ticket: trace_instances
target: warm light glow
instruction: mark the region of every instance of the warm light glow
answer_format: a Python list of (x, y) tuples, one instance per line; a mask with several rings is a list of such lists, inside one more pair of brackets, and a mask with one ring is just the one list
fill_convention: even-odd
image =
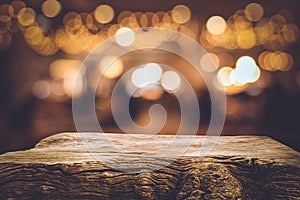
[(32, 45), (36, 45), (42, 41), (43, 37), (43, 33), (40, 27), (36, 26), (31, 26), (27, 29), (26, 30), (24, 34), (25, 39), (28, 43), (28, 44)]
[(157, 13), (154, 13), (151, 19), (151, 22), (152, 26), (157, 26), (159, 23), (159, 17)]
[(279, 51), (273, 52), (265, 51), (260, 54), (258, 60), (260, 66), (264, 69), (270, 71), (279, 71), (277, 70), (284, 71), (288, 71), (293, 66), (294, 60), (293, 62), (293, 57), (288, 53)]
[(189, 21), (190, 21), (191, 17), (191, 11), (187, 6), (183, 5), (178, 5), (174, 7), (171, 12), (172, 20), (177, 23), (179, 24), (183, 24)]
[(220, 61), (217, 55), (213, 53), (206, 53), (208, 54), (204, 54), (201, 58), (200, 62), (202, 69), (206, 71), (207, 72), (212, 72), (217, 70), (219, 66), (220, 62)]
[(239, 72), (235, 69), (233, 69), (230, 74), (229, 77), (231, 83), (235, 86), (242, 86), (246, 84), (247, 82), (248, 81), (244, 81), (241, 77), (238, 76), (241, 75), (237, 73)]
[(134, 42), (135, 38), (135, 34), (132, 29), (131, 29), (127, 27), (122, 27), (124, 28), (121, 28), (117, 31), (115, 36), (116, 40), (117, 43), (121, 46), (129, 46)]
[(81, 71), (73, 69), (69, 69), (65, 76), (63, 80), (63, 85), (66, 95), (72, 98), (77, 97), (79, 97), (83, 92), (84, 87), (83, 82)]
[(233, 83), (242, 84), (251, 83), (255, 82), (259, 79), (260, 75), (260, 70), (258, 66), (256, 64), (255, 60), (249, 56), (242, 56), (237, 60), (236, 67), (230, 78)]
[(94, 18), (100, 23), (104, 24), (108, 23), (112, 21), (114, 17), (114, 11), (112, 7), (108, 5), (101, 5), (97, 7), (94, 12)]
[(51, 86), (51, 90), (53, 94), (57, 96), (61, 96), (65, 95), (65, 91), (63, 85), (63, 80), (52, 80), (50, 84)]
[(299, 29), (296, 24), (288, 23), (290, 24), (283, 25), (282, 31), (283, 37), (286, 42), (294, 42), (298, 39), (299, 35)]
[(35, 82), (32, 88), (32, 91), (33, 95), (40, 99), (44, 99), (48, 97), (51, 93), (51, 87), (48, 81), (42, 80), (38, 80), (40, 81)]
[(242, 30), (238, 32), (237, 32), (236, 36), (237, 34), (237, 42), (238, 46), (242, 49), (249, 49), (254, 47), (256, 43), (256, 39), (255, 32), (251, 29), (245, 29), (247, 30)]
[(178, 90), (180, 88), (181, 82), (180, 76), (174, 71), (168, 71), (164, 72), (161, 78), (161, 84), (164, 89), (169, 92), (174, 92)]
[(255, 60), (252, 57), (248, 56), (243, 56), (239, 58), (236, 63), (236, 68), (241, 69), (239, 68), (249, 67), (253, 69), (253, 66), (257, 65), (256, 64)]
[(171, 22), (171, 15), (170, 17), (169, 13), (166, 12), (163, 14), (162, 21), (164, 24), (170, 24)]
[(221, 68), (218, 72), (217, 76), (219, 83), (223, 85), (224, 86), (228, 86), (232, 85), (232, 83), (230, 79), (230, 75), (233, 70), (231, 67), (225, 67)]
[(109, 110), (109, 109), (111, 105), (111, 99), (109, 98), (102, 98), (98, 100), (97, 100), (95, 104), (96, 109), (99, 110)]
[(264, 9), (263, 8), (260, 4), (256, 3), (251, 3), (247, 5), (245, 9), (246, 15), (247, 19), (254, 22), (260, 21), (258, 20), (262, 19), (264, 13)]
[(212, 34), (217, 35), (221, 34), (225, 31), (226, 27), (226, 22), (223, 17), (219, 16), (213, 16), (209, 18), (206, 25), (208, 31)]
[(145, 88), (151, 86), (152, 86), (157, 83), (160, 79), (162, 74), (162, 70), (159, 64), (155, 63), (149, 63), (145, 65), (143, 65), (145, 66), (137, 69), (132, 73), (131, 80), (134, 85), (139, 88)]
[(126, 92), (129, 96), (137, 98), (141, 96), (142, 94), (142, 90), (136, 87), (132, 82), (133, 81), (128, 80), (125, 85), (125, 90)]
[(121, 59), (114, 56), (106, 56), (100, 61), (99, 66), (100, 73), (106, 78), (112, 79), (116, 78), (122, 74), (124, 68), (123, 63)]
[(140, 23), (141, 27), (146, 28), (144, 27), (148, 27), (148, 20), (149, 22), (148, 18), (146, 14), (142, 14), (141, 18), (140, 19)]
[(10, 4), (13, 8), (14, 14), (13, 12), (13, 17), (16, 18), (17, 18), (18, 14), (19, 11), (26, 6), (24, 2), (19, 0), (15, 0), (17, 1), (14, 1)]
[(235, 62), (233, 56), (231, 54), (227, 53), (221, 53), (217, 55), (220, 61), (220, 66), (234, 66)]
[(49, 68), (49, 73), (52, 79), (61, 79), (67, 77), (65, 76), (70, 76), (68, 75), (69, 71), (75, 71), (79, 69), (82, 63), (81, 61), (77, 60), (59, 59), (51, 63), (50, 67)]
[(162, 96), (163, 92), (162, 88), (158, 85), (156, 85), (150, 88), (139, 89), (142, 90), (141, 93), (142, 94), (141, 97), (145, 98), (143, 99), (151, 100), (153, 101), (158, 99)]
[(59, 1), (55, 0), (48, 0), (44, 1), (41, 8), (43, 13), (46, 17), (53, 18), (57, 16), (60, 12), (62, 8), (61, 3)]
[(4, 4), (0, 6), (0, 22), (6, 23), (10, 21), (13, 15), (14, 11), (12, 6), (7, 4)]
[(18, 22), (23, 26), (28, 26), (32, 25), (35, 21), (35, 11), (33, 9), (25, 7), (26, 8), (22, 8), (19, 12), (18, 15), (17, 19), (18, 17)]
[(63, 19), (63, 24), (64, 22), (65, 27), (68, 31), (77, 32), (80, 28), (82, 24), (82, 20), (80, 15), (78, 13), (74, 12), (70, 12), (66, 14)]
[(82, 21), (86, 28), (92, 31), (96, 31), (96, 33), (98, 29), (97, 28), (94, 24), (94, 20), (92, 15), (88, 13), (80, 13), (80, 14)]

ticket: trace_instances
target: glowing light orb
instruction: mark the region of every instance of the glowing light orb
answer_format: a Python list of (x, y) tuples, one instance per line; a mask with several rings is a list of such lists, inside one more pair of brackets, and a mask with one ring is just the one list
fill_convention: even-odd
[(51, 87), (48, 81), (42, 80), (38, 80), (40, 81), (35, 82), (32, 88), (32, 91), (33, 95), (40, 99), (44, 99), (48, 97), (51, 93)]
[(99, 70), (103, 77), (104, 76), (106, 78), (112, 79), (116, 78), (122, 74), (124, 68), (123, 61), (119, 58), (117, 58), (113, 56), (106, 56), (100, 61), (99, 66)]
[(108, 5), (101, 5), (97, 7), (94, 12), (94, 18), (100, 23), (105, 24), (111, 22), (114, 17), (114, 11), (112, 7)]
[(219, 16), (213, 16), (209, 18), (206, 25), (207, 29), (211, 34), (218, 35), (222, 34), (225, 30), (227, 25), (226, 26), (226, 22), (223, 17)]
[(241, 56), (237, 61), (236, 65), (235, 74), (232, 75), (232, 79), (234, 79), (239, 83), (244, 84), (248, 83), (252, 83), (258, 80), (260, 76), (260, 70), (258, 66), (256, 64), (255, 60), (249, 56)]
[(207, 72), (212, 72), (217, 70), (219, 66), (220, 62), (220, 61), (217, 55), (213, 53), (206, 53), (208, 54), (204, 54), (201, 58), (200, 62), (202, 69), (206, 71)]
[(124, 28), (121, 28), (116, 32), (115, 37), (117, 44), (121, 46), (130, 46), (135, 40), (135, 34), (132, 29), (131, 29), (127, 27), (122, 27)]
[(177, 23), (179, 24), (183, 24), (189, 21), (190, 21), (191, 17), (191, 11), (187, 6), (183, 5), (178, 5), (174, 7), (171, 12), (172, 20)]
[(264, 13), (264, 9), (263, 8), (260, 4), (256, 3), (251, 3), (247, 5), (245, 9), (246, 13), (246, 16), (248, 20), (255, 22), (260, 21), (258, 20), (262, 19)]
[(230, 79), (230, 75), (233, 70), (231, 67), (224, 67), (222, 68), (218, 71), (217, 78), (220, 84), (222, 84), (224, 86), (228, 86), (232, 85), (232, 83)]
[(62, 6), (60, 2), (56, 0), (47, 0), (45, 1), (44, 1), (41, 8), (43, 13), (46, 17), (53, 18), (55, 17), (61, 12)]
[(162, 86), (165, 90), (170, 92), (178, 90), (181, 84), (181, 80), (179, 75), (174, 71), (168, 71), (164, 72), (161, 78), (161, 84)]
[(144, 67), (136, 69), (132, 74), (131, 79), (132, 83), (137, 87), (140, 88), (144, 88), (155, 85), (160, 79), (162, 74), (162, 70), (159, 64), (155, 63), (149, 63), (144, 66)]

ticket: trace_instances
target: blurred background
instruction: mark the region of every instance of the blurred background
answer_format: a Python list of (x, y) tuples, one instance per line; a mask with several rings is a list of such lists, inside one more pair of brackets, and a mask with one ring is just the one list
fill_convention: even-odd
[[(205, 134), (210, 120), (210, 97), (204, 81), (188, 62), (174, 54), (158, 50), (135, 51), (118, 58), (111, 54), (102, 58), (95, 68), (102, 76), (101, 81), (92, 80), (82, 83), (82, 87), (73, 88), (77, 76), (83, 76), (79, 69), (87, 55), (99, 44), (110, 37), (115, 37), (115, 43), (123, 48), (127, 48), (138, 42), (157, 42), (156, 37), (165, 37), (159, 40), (171, 45), (180, 51), (180, 46), (171, 36), (161, 36), (154, 34), (148, 38), (142, 38), (134, 35), (133, 29), (142, 28), (147, 32), (147, 27), (160, 27), (174, 30), (187, 35), (200, 44), (207, 51), (199, 61), (204, 71), (213, 73), (216, 91), (219, 83), (225, 87), (227, 99), (226, 121), (221, 135), (264, 135), (269, 136), (299, 151), (300, 127), (300, 57), (299, 34), (300, 17), (298, 1), (294, 0), (261, 1), (185, 0), (164, 1), (154, 0), (150, 1), (128, 0), (101, 1), (97, 0), (82, 1), (76, 0), (46, 0), (10, 1), (0, 0), (0, 7), (0, 111), (0, 153), (32, 147), (36, 143), (43, 138), (59, 132), (76, 131), (72, 115), (72, 98), (80, 98), (88, 88), (96, 90), (95, 109), (101, 126), (105, 132), (121, 133), (113, 118), (111, 110), (111, 94), (116, 83), (122, 75), (134, 67), (143, 66), (138, 68), (123, 82), (125, 91), (132, 96), (130, 102), (130, 113), (135, 122), (140, 125), (146, 125), (149, 121), (148, 110), (151, 105), (158, 103), (163, 104), (168, 112), (167, 122), (159, 133), (166, 134), (175, 134), (180, 120), (180, 112), (176, 95), (185, 94), (186, 89), (183, 79), (188, 80), (196, 94), (200, 106), (201, 116), (198, 134)], [(163, 65), (173, 67), (167, 70)], [(145, 81), (152, 84), (145, 85)]]

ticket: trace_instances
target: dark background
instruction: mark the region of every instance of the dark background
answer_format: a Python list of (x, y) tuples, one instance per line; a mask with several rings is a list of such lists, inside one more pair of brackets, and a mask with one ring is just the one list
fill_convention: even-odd
[[(62, 50), (51, 56), (39, 55), (24, 43), (23, 35), (19, 32), (13, 34), (11, 46), (0, 50), (0, 89), (1, 93), (0, 104), (0, 152), (12, 151), (31, 147), (41, 139), (58, 132), (69, 131), (76, 131), (72, 120), (71, 105), (71, 100), (62, 102), (38, 99), (32, 95), (31, 88), (35, 81), (48, 77), (48, 66), (55, 58), (63, 58), (67, 56)], [(272, 80), (272, 85), (257, 96), (250, 96), (244, 93), (228, 96), (228, 108), (231, 112), (227, 116), (222, 135), (267, 135), (299, 151), (300, 127), (300, 87), (296, 81), (296, 75), (300, 68), (300, 46), (298, 41), (288, 47), (285, 51), (290, 53), (294, 59), (294, 64), (291, 70), (284, 72), (271, 72)], [(176, 4), (184, 4), (191, 8), (193, 19), (197, 19), (199, 27), (203, 26), (208, 18), (213, 15), (221, 15), (226, 19), (239, 9), (243, 8), (253, 1), (243, 1), (239, 0), (229, 1), (220, 0), (202, 1), (195, 0), (183, 1), (165, 1), (157, 0), (149, 1), (129, 0), (100, 1), (94, 0), (85, 1), (73, 0), (62, 1), (63, 9), (59, 16), (53, 19), (52, 29), (60, 27), (63, 15), (69, 11), (84, 12), (90, 12), (100, 4), (110, 4), (115, 10), (116, 15), (124, 10), (145, 12), (150, 11), (154, 12), (171, 10)], [(264, 8), (265, 16), (270, 17), (281, 9), (287, 9), (293, 13), (295, 18), (294, 22), (299, 28), (300, 24), (299, 1), (282, 0), (272, 1), (258, 1)], [(209, 117), (209, 95), (203, 91), (199, 100), (203, 114), (201, 126), (207, 126)], [(120, 132), (108, 116), (102, 120), (105, 132)], [(153, 102), (136, 99), (132, 99), (133, 112), (137, 112)], [(42, 1), (38, 0), (27, 0), (26, 5), (32, 7), (37, 13), (41, 13), (40, 8)], [(235, 51), (235, 55), (245, 55), (263, 51), (259, 49), (252, 49), (241, 51)], [(173, 98), (164, 93), (161, 102), (169, 104), (176, 104)], [(12, 1), (0, 1), (1, 5)], [(203, 134), (203, 130), (199, 130), (199, 134)]]

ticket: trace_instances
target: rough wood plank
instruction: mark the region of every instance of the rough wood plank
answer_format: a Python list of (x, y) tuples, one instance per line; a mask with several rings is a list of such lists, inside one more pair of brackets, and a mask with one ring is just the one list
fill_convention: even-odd
[[(99, 133), (83, 133), (79, 136), (75, 133), (62, 133), (47, 138), (38, 143), (33, 149), (24, 151), (12, 152), (0, 155), (0, 199), (14, 198), (21, 199), (43, 198), (50, 199), (72, 199), (76, 198), (85, 199), (99, 198), (104, 199), (300, 199), (300, 153), (293, 150), (267, 137), (251, 136), (221, 136), (212, 150), (204, 157), (198, 157), (199, 149), (205, 145), (209, 146), (215, 137), (209, 137), (197, 136), (190, 147), (182, 157), (170, 163), (170, 158), (183, 145), (188, 142), (189, 136), (181, 136), (172, 149), (168, 154), (152, 157), (151, 153), (167, 144), (173, 136), (159, 135), (146, 139), (142, 136), (133, 138), (121, 134), (105, 134), (105, 137), (109, 138), (110, 144), (105, 141), (99, 139)], [(121, 145), (127, 143), (126, 152), (121, 153), (111, 149), (111, 145)], [(93, 149), (87, 150), (83, 144), (81, 139), (96, 145)], [(113, 165), (106, 165), (99, 158), (109, 158)], [(145, 166), (157, 167), (155, 171), (145, 171)], [(111, 166), (118, 166), (117, 170)]]

